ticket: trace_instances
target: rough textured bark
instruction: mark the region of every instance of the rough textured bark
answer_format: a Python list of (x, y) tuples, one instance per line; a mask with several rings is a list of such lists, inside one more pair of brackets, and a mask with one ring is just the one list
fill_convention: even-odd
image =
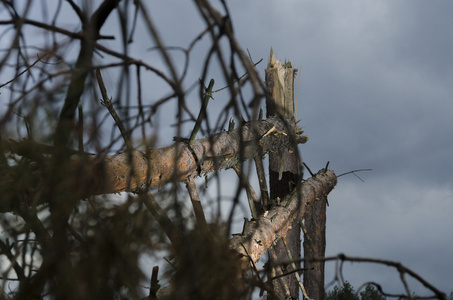
[[(157, 149), (151, 149), (147, 153), (137, 150), (110, 156), (75, 154), (71, 157), (72, 162), (71, 170), (66, 171), (73, 176), (68, 176), (68, 190), (74, 191), (80, 198), (97, 194), (116, 193), (126, 191), (140, 191), (147, 187), (158, 186), (171, 181), (178, 181), (185, 182), (188, 178), (219, 170), (233, 167), (241, 160), (246, 160), (280, 148), (288, 148), (291, 143), (290, 136), (296, 137), (296, 143), (305, 143), (308, 138), (298, 132), (294, 126), (277, 117), (273, 117), (266, 120), (246, 122), (243, 127), (229, 132), (225, 131), (207, 138), (196, 140), (190, 148), (187, 143), (180, 142), (168, 147)], [(33, 147), (33, 143), (24, 142), (2, 141), (3, 151), (9, 151), (25, 156), (31, 156), (41, 163), (46, 159), (40, 153), (44, 152), (52, 154), (52, 148), (44, 146)], [(9, 199), (2, 199), (0, 205), (0, 211), (8, 211), (15, 203), (6, 203)], [(2, 180), (8, 180), (8, 175), (4, 173)]]
[[(251, 268), (259, 261), (261, 256), (274, 245), (276, 241), (283, 237), (286, 237), (291, 230), (293, 224), (301, 220), (314, 205), (326, 197), (335, 186), (337, 182), (337, 177), (333, 171), (322, 169), (314, 176), (308, 179), (301, 184), (298, 189), (283, 199), (279, 205), (273, 207), (256, 219), (250, 221), (241, 234), (234, 234), (230, 241), (229, 245), (231, 250), (239, 255), (239, 260), (240, 268), (244, 273)], [(158, 299), (165, 299), (166, 296), (171, 295), (172, 290), (177, 287), (170, 285), (158, 291)]]
[(304, 217), (305, 234), (303, 246), (304, 246), (304, 270), (303, 283), (308, 296), (313, 299), (325, 299), (324, 278), (324, 271), (325, 265), (324, 261), (310, 261), (310, 259), (317, 257), (325, 257), (326, 239), (326, 214), (327, 194), (313, 203), (312, 207)]
[[(292, 67), (290, 61), (283, 65), (276, 59), (271, 48), (269, 61), (267, 69), (265, 70), (266, 84), (271, 96), (266, 98), (267, 117), (275, 115), (281, 115), (289, 119), (294, 123), (294, 77), (296, 70)], [(285, 148), (280, 148), (277, 152), (269, 153), (269, 176), (270, 198), (274, 200), (281, 199), (292, 192), (302, 176), (299, 172), (298, 158), (296, 152), (297, 145), (292, 145), (291, 149)], [(288, 249), (293, 257), (301, 257), (301, 247), (300, 228), (296, 221), (287, 237), (287, 242), (288, 248), (284, 245), (282, 240), (277, 241), (273, 249), (274, 251), (269, 257), (269, 273), (268, 277), (275, 277), (275, 270), (280, 274), (284, 274), (289, 273), (292, 269), (287, 263), (288, 261)], [(290, 274), (273, 281), (275, 294), (282, 298), (288, 296), (297, 299), (299, 294), (299, 286), (295, 274)], [(300, 268), (300, 262), (295, 262), (296, 268)], [(274, 299), (273, 295), (269, 294), (267, 299)]]
[[(260, 121), (252, 121), (247, 123), (242, 127), (230, 132), (226, 131), (207, 138), (196, 140), (190, 148), (187, 143), (180, 142), (168, 147), (157, 149), (153, 149), (146, 153), (136, 150), (131, 153), (133, 165), (130, 163), (129, 152), (105, 157), (102, 166), (107, 178), (97, 183), (96, 193), (111, 193), (125, 191), (135, 191), (151, 186), (158, 186), (165, 183), (175, 181), (185, 182), (187, 178), (197, 176), (218, 170), (230, 168), (237, 164), (240, 160), (250, 159), (261, 153), (276, 151), (280, 148), (287, 148), (291, 144), (290, 136), (297, 136), (297, 143), (305, 143), (308, 137), (301, 135), (296, 135), (295, 128), (288, 128), (281, 118), (275, 117)], [(272, 132), (266, 135), (274, 126), (279, 132), (288, 132), (288, 135)]]
[(251, 221), (242, 234), (234, 235), (231, 241), (231, 248), (241, 255), (241, 265), (243, 270), (247, 270), (252, 266), (251, 262), (255, 263), (259, 261), (261, 255), (275, 243), (280, 237), (286, 237), (295, 222), (300, 221), (305, 214), (318, 202), (323, 200), (326, 196), (335, 186), (337, 182), (337, 178), (333, 170), (323, 170), (317, 173), (314, 177), (308, 179), (301, 184), (298, 190), (284, 198), (280, 205), (274, 207), (261, 216), (257, 219)]

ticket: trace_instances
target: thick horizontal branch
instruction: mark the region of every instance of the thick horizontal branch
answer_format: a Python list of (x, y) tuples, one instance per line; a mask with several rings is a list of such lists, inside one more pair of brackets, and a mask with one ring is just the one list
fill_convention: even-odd
[(261, 255), (271, 247), (278, 239), (286, 236), (292, 228), (292, 225), (295, 220), (301, 220), (305, 214), (310, 208), (315, 201), (322, 201), (329, 192), (333, 189), (337, 182), (337, 177), (333, 171), (323, 169), (314, 176), (303, 182), (297, 191), (286, 197), (281, 201), (280, 205), (274, 207), (256, 220), (252, 220), (240, 235), (234, 235), (229, 247), (241, 255), (241, 264), (243, 271), (251, 267), (251, 260), (255, 263), (259, 261)]
[(308, 138), (298, 133), (294, 123), (284, 121), (276, 117), (261, 121), (253, 121), (245, 123), (243, 127), (230, 131), (225, 131), (212, 136), (195, 141), (191, 147), (186, 142), (178, 142), (171, 146), (158, 149), (153, 149), (146, 153), (136, 150), (131, 153), (123, 153), (102, 158), (97, 156), (88, 158), (76, 154), (72, 158), (75, 164), (81, 163), (91, 169), (90, 173), (95, 175), (90, 180), (90, 185), (93, 189), (91, 194), (115, 193), (125, 191), (138, 191), (148, 187), (158, 186), (168, 182), (180, 181), (185, 182), (188, 178), (197, 176), (218, 170), (230, 168), (237, 164), (237, 163), (271, 151), (275, 151), (279, 148), (293, 148), (295, 144), (307, 142)]
[[(82, 198), (95, 195), (128, 191), (135, 192), (142, 191), (149, 187), (154, 187), (170, 182), (186, 182), (190, 177), (194, 177), (218, 170), (230, 168), (242, 161), (254, 158), (283, 147), (293, 149), (299, 143), (305, 143), (308, 139), (293, 122), (288, 122), (277, 117), (261, 121), (252, 121), (235, 130), (225, 131), (206, 138), (196, 140), (191, 147), (185, 142), (178, 142), (171, 146), (157, 149), (152, 149), (146, 152), (135, 150), (114, 155), (100, 155), (81, 153), (73, 150), (70, 162), (57, 166), (61, 172), (68, 175), (63, 178), (55, 179), (53, 187), (46, 187), (46, 189), (64, 188), (67, 192), (76, 193), (75, 197)], [(43, 177), (53, 176), (55, 164), (53, 158), (59, 148), (39, 144), (29, 140), (16, 141), (3, 139), (0, 143), (0, 151), (14, 153), (29, 160), (29, 170), (19, 170), (17, 166), (6, 167), (0, 178), (2, 183), (16, 181), (16, 173), (22, 171), (33, 177), (29, 182), (40, 182)], [(0, 202), (0, 211), (7, 211), (12, 210), (16, 203), (15, 197), (3, 197)], [(2, 187), (11, 188), (8, 183)], [(70, 149), (63, 150), (72, 153)], [(44, 199), (35, 204), (41, 204)]]

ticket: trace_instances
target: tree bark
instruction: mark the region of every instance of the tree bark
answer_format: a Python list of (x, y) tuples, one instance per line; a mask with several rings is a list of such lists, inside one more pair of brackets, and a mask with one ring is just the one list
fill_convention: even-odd
[[(291, 144), (290, 136), (295, 134), (295, 127), (288, 128), (281, 118), (276, 117), (261, 121), (252, 121), (247, 123), (241, 128), (229, 132), (225, 131), (207, 138), (196, 140), (190, 148), (186, 142), (180, 142), (168, 147), (150, 150), (146, 153), (136, 150), (132, 152), (132, 164), (126, 153), (105, 157), (102, 164), (103, 172), (108, 178), (97, 183), (95, 194), (112, 193), (126, 191), (135, 191), (176, 181), (184, 182), (190, 177), (194, 177), (218, 170), (231, 168), (238, 163), (240, 159), (245, 160), (250, 159), (258, 155), (282, 148), (287, 148)], [(287, 136), (274, 134), (264, 135), (274, 127), (281, 132), (288, 132)], [(307, 136), (298, 135), (298, 143), (306, 142)], [(96, 157), (91, 160), (96, 162)]]
[[(146, 152), (134, 150), (130, 153), (126, 152), (115, 155), (98, 155), (76, 154), (72, 155), (68, 179), (68, 191), (73, 190), (77, 197), (81, 198), (94, 195), (127, 191), (138, 192), (150, 187), (157, 186), (174, 181), (186, 182), (188, 178), (198, 176), (218, 170), (230, 168), (237, 164), (240, 160), (247, 160), (271, 151), (276, 151), (280, 148), (288, 148), (292, 142), (291, 137), (296, 137), (296, 143), (305, 143), (308, 138), (298, 133), (294, 125), (278, 117), (274, 117), (266, 120), (246, 122), (241, 128), (230, 131), (225, 131), (209, 137), (196, 140), (190, 148), (187, 143), (178, 142), (171, 146), (158, 149), (152, 149)], [(44, 159), (43, 151), (52, 154), (53, 148), (26, 141), (19, 142), (9, 141), (2, 141), (3, 151), (9, 151), (26, 157), (31, 156), (42, 164)], [(14, 205), (13, 200), (5, 197), (0, 202), (0, 211), (9, 211)], [(7, 172), (2, 174), (2, 181), (8, 180)]]
[[(245, 272), (254, 267), (264, 253), (274, 245), (276, 241), (288, 235), (292, 228), (292, 224), (299, 222), (313, 206), (329, 193), (335, 186), (337, 182), (337, 177), (333, 171), (322, 169), (314, 176), (303, 182), (294, 192), (282, 199), (279, 205), (273, 207), (257, 218), (250, 221), (241, 234), (233, 234), (229, 245), (231, 250), (239, 255), (240, 271)], [(157, 291), (158, 299), (165, 299), (170, 296), (176, 287), (171, 284)]]
[[(266, 85), (271, 95), (266, 98), (267, 118), (278, 114), (289, 119), (294, 123), (294, 76), (296, 71), (289, 61), (283, 65), (275, 58), (272, 48), (271, 50), (268, 66), (265, 71)], [(282, 199), (292, 191), (302, 176), (298, 166), (297, 145), (292, 145), (292, 148), (281, 148), (276, 152), (269, 153), (269, 176), (270, 198), (274, 200)], [(292, 257), (301, 257), (301, 247), (300, 228), (297, 220), (292, 226), (292, 230), (288, 233), (287, 242), (288, 250), (282, 240), (278, 240), (269, 256), (269, 264), (268, 277), (271, 278), (278, 274), (284, 274), (289, 273), (292, 269), (288, 264), (289, 261), (287, 251), (290, 251)], [(299, 288), (298, 281), (294, 273), (272, 281), (274, 288), (275, 294), (282, 298), (290, 296), (297, 300), (299, 293)], [(296, 268), (300, 268), (300, 261), (295, 262)], [(267, 299), (274, 299), (273, 295), (269, 294)]]
[(303, 283), (308, 296), (313, 299), (325, 299), (324, 278), (325, 261), (310, 261), (311, 258), (320, 257), (325, 257), (326, 239), (326, 213), (327, 195), (322, 195), (318, 200), (314, 202), (311, 209), (305, 214), (304, 221), (305, 234), (303, 246), (304, 248), (304, 270)]
[(291, 194), (285, 197), (279, 205), (274, 207), (261, 216), (257, 219), (251, 221), (242, 234), (234, 235), (231, 240), (230, 247), (241, 255), (241, 266), (243, 270), (247, 270), (254, 264), (258, 262), (262, 254), (275, 244), (277, 240), (288, 235), (292, 228), (292, 224), (299, 222), (314, 205), (322, 199), (335, 187), (337, 180), (335, 173), (331, 170), (322, 169), (313, 177), (306, 180)]

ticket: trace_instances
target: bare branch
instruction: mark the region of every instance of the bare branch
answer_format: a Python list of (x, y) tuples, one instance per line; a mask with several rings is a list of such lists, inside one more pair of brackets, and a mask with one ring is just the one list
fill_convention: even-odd
[[(131, 164), (127, 153), (123, 153), (103, 158), (94, 156), (89, 158), (91, 162), (98, 162), (91, 166), (85, 165), (88, 169), (93, 168), (92, 173), (97, 174), (91, 180), (95, 180), (90, 184), (95, 194), (104, 193), (112, 193), (125, 191), (128, 185), (133, 192), (151, 186), (158, 186), (171, 181), (179, 181), (184, 182), (187, 178), (202, 175), (216, 170), (230, 168), (237, 164), (239, 157), (245, 160), (250, 159), (261, 153), (260, 147), (264, 153), (283, 147), (288, 147), (292, 142), (289, 137), (281, 134), (262, 137), (271, 127), (275, 126), (281, 131), (294, 129), (286, 128), (282, 120), (276, 117), (261, 121), (253, 121), (246, 123), (243, 127), (232, 132), (223, 132), (208, 138), (196, 140), (190, 150), (187, 144), (181, 142), (165, 148), (149, 150), (148, 156), (137, 150), (133, 151), (132, 157), (133, 164)], [(306, 136), (298, 135), (298, 143), (303, 143), (307, 140)], [(73, 160), (88, 164), (82, 157), (74, 156)], [(131, 167), (134, 172), (133, 178), (127, 174), (132, 174)]]
[[(311, 261), (338, 261), (342, 263), (346, 261), (380, 264), (390, 266), (396, 268), (400, 275), (402, 279), (404, 278), (404, 274), (408, 274), (419, 282), (428, 289), (434, 293), (437, 299), (447, 300), (446, 294), (442, 292), (432, 285), (419, 275), (415, 272), (408, 268), (402, 265), (401, 263), (388, 260), (379, 259), (371, 258), (355, 257), (347, 256), (343, 254), (339, 254), (339, 255), (331, 257), (316, 257), (308, 259)], [(396, 295), (399, 297), (412, 297), (408, 294), (406, 295)], [(406, 287), (406, 291), (409, 293), (407, 286)], [(408, 284), (403, 280), (403, 284)], [(383, 293), (384, 296), (388, 294)], [(390, 294), (387, 295), (390, 296)]]
[[(322, 170), (313, 177), (308, 179), (301, 184), (298, 190), (284, 198), (280, 206), (276, 206), (266, 212), (256, 220), (252, 220), (251, 224), (243, 235), (234, 235), (231, 241), (231, 248), (242, 255), (241, 263), (243, 270), (247, 270), (250, 266), (248, 256), (256, 263), (264, 252), (271, 247), (280, 238), (286, 236), (291, 229), (291, 224), (293, 224), (294, 220), (302, 218), (305, 213), (313, 203), (323, 196), (328, 194), (332, 190), (336, 184), (336, 176), (332, 170), (326, 171)], [(292, 200), (300, 198), (300, 202)], [(244, 249), (248, 250), (245, 253)]]
[(129, 135), (124, 126), (120, 118), (116, 112), (113, 106), (111, 99), (109, 98), (99, 69), (96, 69), (96, 76), (99, 86), (102, 97), (102, 99), (101, 104), (107, 108), (110, 114), (114, 120), (118, 128), (119, 129), (124, 140), (127, 148), (129, 151), (132, 150), (132, 143), (131, 143)]
[(240, 167), (239, 165), (235, 165), (233, 168), (238, 176), (240, 180), (242, 185), (244, 186), (246, 191), (250, 209), (251, 211), (252, 218), (256, 218), (263, 213), (263, 209), (260, 200), (257, 195), (249, 181), (247, 176), (244, 172)]
[[(250, 121), (240, 128), (229, 132), (223, 132), (207, 138), (196, 140), (191, 147), (184, 143), (180, 142), (168, 147), (157, 149), (153, 149), (146, 153), (136, 150), (131, 153), (126, 152), (111, 156), (75, 154), (71, 157), (71, 167), (75, 170), (84, 170), (86, 176), (82, 178), (72, 178), (79, 186), (77, 193), (79, 198), (106, 193), (116, 193), (124, 191), (142, 191), (148, 187), (159, 186), (165, 183), (177, 181), (184, 182), (189, 178), (199, 176), (214, 171), (233, 167), (241, 160), (251, 159), (264, 153), (292, 145), (291, 134), (269, 134), (265, 136), (269, 129), (275, 127), (281, 132), (286, 131), (291, 132), (295, 128), (287, 128), (283, 121), (278, 116), (261, 121)], [(2, 142), (4, 148), (16, 152), (23, 151), (19, 143), (8, 143)], [(308, 140), (305, 135), (297, 135), (297, 143), (304, 143)], [(43, 146), (43, 151), (47, 150), (51, 153), (56, 150), (51, 147)], [(9, 208), (9, 203), (4, 205)], [(40, 151), (38, 146), (36, 150)]]
[(187, 188), (189, 193), (197, 222), (197, 224), (203, 233), (208, 233), (208, 227), (204, 213), (201, 203), (197, 188), (193, 177), (189, 177), (186, 183)]

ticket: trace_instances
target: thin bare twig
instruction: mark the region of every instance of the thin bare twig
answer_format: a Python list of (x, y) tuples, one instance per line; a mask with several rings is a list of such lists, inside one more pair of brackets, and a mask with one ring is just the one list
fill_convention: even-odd
[(359, 170), (355, 170), (344, 173), (337, 176), (338, 177), (345, 176), (343, 175), (351, 174), (351, 173), (355, 176), (360, 180), (363, 182), (365, 181), (363, 180), (359, 177), (359, 176), (354, 173), (358, 172), (367, 171), (372, 171), (372, 169), (357, 169)]
[(145, 205), (150, 212), (158, 222), (172, 243), (173, 247), (177, 247), (181, 244), (179, 231), (175, 224), (171, 220), (168, 216), (166, 212), (161, 208), (154, 197), (151, 192), (147, 191), (147, 192), (140, 194), (139, 198)]
[(199, 197), (197, 188), (193, 177), (189, 177), (186, 183), (186, 186), (188, 190), (190, 196), (194, 211), (198, 226), (203, 232), (207, 233), (209, 230), (200, 199)]
[[(312, 300), (313, 299), (309, 298), (301, 280), (300, 276), (298, 272), (299, 271), (296, 265), (293, 260), (293, 258), (291, 252), (288, 247), (285, 236), (284, 238), (283, 236), (282, 240), (285, 247), (286, 248), (289, 261), (291, 261), (291, 266), (293, 269), (295, 275), (299, 284), (300, 288), (302, 291), (304, 297), (308, 300)], [(305, 269), (300, 269), (303, 270)]]
[[(309, 258), (308, 261), (337, 261), (341, 263), (348, 261), (353, 262), (358, 262), (380, 264), (390, 266), (396, 268), (400, 275), (404, 285), (408, 285), (404, 279), (404, 274), (408, 274), (424, 286), (429, 290), (432, 291), (437, 299), (447, 300), (446, 294), (442, 292), (428, 282), (418, 274), (410, 269), (402, 265), (401, 263), (388, 260), (379, 259), (371, 258), (355, 257), (347, 256), (343, 254), (340, 254), (336, 256), (326, 257), (319, 257)], [(409, 289), (405, 287), (406, 292), (410, 294), (404, 295), (397, 295), (403, 298), (406, 297), (411, 297)], [(383, 293), (384, 297), (387, 294)], [(340, 266), (340, 273), (342, 273)]]
[(240, 180), (242, 185), (244, 186), (246, 191), (249, 205), (251, 212), (252, 218), (256, 218), (261, 214), (263, 213), (263, 209), (261, 205), (260, 201), (256, 193), (250, 183), (247, 176), (240, 167), (239, 165), (235, 165), (233, 168)]
[(192, 146), (198, 132), (201, 126), (201, 124), (206, 117), (206, 112), (207, 106), (211, 97), (212, 97), (212, 91), (214, 84), (214, 79), (211, 79), (209, 84), (205, 91), (204, 98), (203, 96), (201, 108), (199, 113), (194, 127), (191, 134), (188, 142), (189, 146)]
[(49, 54), (45, 54), (41, 57), (38, 55), (37, 54), (38, 57), (35, 62), (34, 62), (24, 70), (18, 74), (13, 78), (7, 82), (3, 84), (0, 85), (0, 88), (2, 88), (7, 85), (16, 80), (22, 75), (28, 71), (39, 62), (41, 62), (41, 58), (42, 59), (46, 57), (50, 55)]
[(109, 98), (100, 72), (99, 69), (96, 69), (96, 76), (101, 94), (102, 96), (101, 105), (105, 106), (108, 110), (115, 122), (117, 126), (120, 131), (125, 143), (128, 150), (132, 150), (132, 144), (129, 135), (124, 126), (120, 118), (116, 112), (114, 108), (112, 103), (111, 98)]

